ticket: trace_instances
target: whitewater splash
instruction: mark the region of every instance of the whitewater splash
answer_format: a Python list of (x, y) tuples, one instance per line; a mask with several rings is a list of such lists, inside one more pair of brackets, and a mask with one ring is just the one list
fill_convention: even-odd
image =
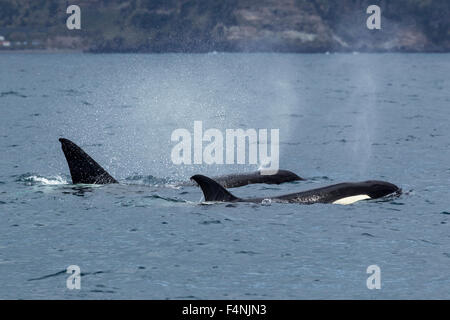
[(67, 179), (59, 175), (55, 176), (46, 177), (37, 175), (33, 175), (25, 174), (26, 175), (22, 175), (15, 181), (24, 183), (27, 185), (65, 185), (70, 184)]
[[(28, 173), (19, 176), (15, 181), (29, 186), (40, 185), (46, 185), (50, 186), (57, 185), (71, 185), (72, 183), (69, 177), (65, 177), (60, 175), (50, 176), (44, 176), (33, 174)], [(131, 185), (142, 185), (158, 187), (165, 187), (175, 189), (180, 189), (180, 181), (173, 181), (172, 179), (160, 178), (155, 177), (150, 175), (149, 176), (135, 175), (136, 176), (127, 177), (124, 182)], [(101, 185), (89, 185), (93, 187)]]

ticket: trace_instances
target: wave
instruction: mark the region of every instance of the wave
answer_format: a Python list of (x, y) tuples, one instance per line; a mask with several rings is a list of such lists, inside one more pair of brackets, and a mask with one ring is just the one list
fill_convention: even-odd
[(2, 91), (4, 92), (0, 92), (0, 98), (2, 98), (8, 96), (12, 96), (24, 98), (27, 98), (27, 96), (18, 92), (14, 91)]
[(154, 206), (153, 202), (155, 201), (159, 201), (171, 203), (191, 203), (188, 201), (180, 198), (163, 196), (156, 194), (152, 194), (154, 195), (149, 195), (138, 198), (131, 198), (121, 199), (120, 201), (114, 202), (117, 204), (123, 207), (137, 207), (150, 208)]
[(157, 194), (153, 194), (155, 195), (147, 196), (146, 198), (162, 200), (169, 202), (182, 203), (188, 203), (188, 201), (183, 199), (172, 197), (167, 197), (161, 196)]
[[(31, 186), (38, 185), (71, 185), (72, 183), (70, 177), (58, 175), (46, 176), (30, 173), (26, 173), (15, 177), (16, 177), (15, 182), (23, 183), (23, 184)], [(150, 175), (135, 175), (126, 178), (120, 182), (131, 185), (141, 185), (150, 186), (171, 188), (178, 189), (180, 188), (181, 183), (172, 179), (164, 178), (160, 178)]]
[(18, 182), (23, 183), (30, 186), (35, 185), (65, 185), (70, 184), (66, 178), (59, 175), (44, 177), (46, 176), (35, 175), (27, 173), (27, 174), (20, 175), (15, 181)]
[(164, 178), (159, 178), (152, 175), (136, 175), (125, 178), (126, 183), (131, 184), (145, 185), (154, 186), (162, 186), (172, 188), (178, 188), (179, 186), (179, 182), (172, 179)]

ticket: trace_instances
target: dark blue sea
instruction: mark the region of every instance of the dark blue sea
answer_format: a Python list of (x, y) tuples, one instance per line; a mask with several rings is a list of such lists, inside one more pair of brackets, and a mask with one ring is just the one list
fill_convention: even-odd
[[(121, 55), (4, 53), (0, 58), (0, 299), (409, 299), (450, 299), (450, 54), (197, 54)], [(308, 180), (278, 185), (258, 184), (229, 190), (239, 197), (280, 195), (346, 181), (385, 180), (402, 187), (403, 194), (397, 198), (356, 202), (347, 206), (327, 204), (202, 204), (202, 192), (198, 187), (178, 185), (197, 172), (211, 176), (257, 170), (258, 165), (174, 165), (171, 159), (171, 133), (180, 127), (192, 131), (195, 120), (201, 120), (205, 129), (263, 128), (280, 130), (280, 168), (293, 171)], [(58, 140), (62, 136), (79, 145), (121, 183), (114, 185), (72, 185), (68, 167)], [(381, 271), (381, 289), (369, 290), (366, 284), (369, 265), (378, 265)], [(81, 288), (70, 290), (66, 284), (70, 264), (81, 268)]]

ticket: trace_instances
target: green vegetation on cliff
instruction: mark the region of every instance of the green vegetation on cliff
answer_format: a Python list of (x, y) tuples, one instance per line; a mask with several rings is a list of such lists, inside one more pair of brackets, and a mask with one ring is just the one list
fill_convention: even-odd
[[(393, 1), (357, 0), (183, 0), (77, 0), (70, 1), (50, 0), (0, 0), (0, 34), (13, 44), (9, 49), (44, 48), (80, 49), (95, 52), (196, 52), (219, 51), (268, 51), (291, 52), (357, 51), (431, 51), (450, 52), (450, 0), (397, 0)], [(66, 7), (72, 3), (81, 7), (81, 30), (68, 30), (66, 26)], [(381, 7), (381, 30), (370, 30), (366, 27), (367, 7), (373, 3)]]

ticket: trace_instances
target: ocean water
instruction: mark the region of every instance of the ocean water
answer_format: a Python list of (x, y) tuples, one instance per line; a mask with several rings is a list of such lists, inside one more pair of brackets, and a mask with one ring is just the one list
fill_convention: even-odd
[[(450, 299), (450, 115), (450, 54), (183, 54), (140, 55), (36, 54), (0, 54), (0, 299), (318, 299)], [(176, 185), (196, 173), (215, 175), (256, 170), (258, 165), (174, 165), (171, 160), (171, 132), (183, 127), (192, 132), (195, 120), (202, 120), (204, 129), (280, 129), (280, 167), (292, 171), (309, 180), (281, 185), (252, 185), (230, 190), (233, 194), (243, 197), (273, 195), (299, 191), (340, 182), (379, 179), (397, 184), (405, 191), (399, 198), (377, 201), (364, 201), (346, 206), (326, 204), (202, 204), (202, 193), (198, 187)], [(122, 183), (102, 186), (72, 185), (67, 165), (58, 141), (60, 137), (72, 139)], [(78, 265), (81, 270), (81, 289), (69, 290), (66, 285), (68, 265)], [(378, 265), (381, 271), (381, 289), (369, 290), (366, 284), (369, 265)]]

